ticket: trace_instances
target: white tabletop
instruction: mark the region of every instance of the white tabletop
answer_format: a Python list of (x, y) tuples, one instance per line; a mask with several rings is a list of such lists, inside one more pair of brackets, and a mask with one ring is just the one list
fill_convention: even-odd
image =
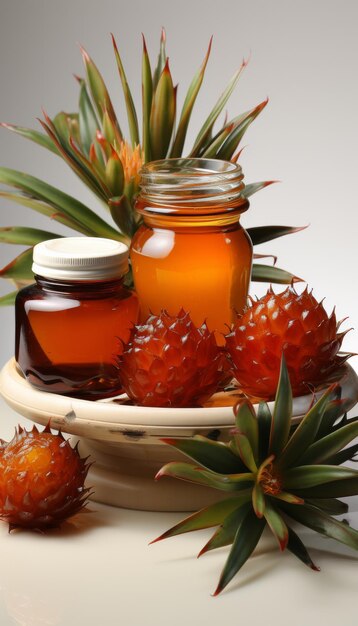
[[(17, 530), (9, 535), (6, 523), (0, 523), (0, 626), (170, 626), (199, 625), (212, 626), (224, 623), (276, 626), (312, 626), (319, 623), (325, 626), (356, 626), (358, 622), (357, 607), (358, 568), (356, 554), (337, 543), (303, 529), (299, 531), (314, 560), (322, 568), (320, 574), (309, 570), (288, 553), (281, 555), (269, 535), (263, 538), (256, 552), (220, 597), (211, 597), (227, 554), (227, 548), (211, 552), (197, 560), (196, 555), (211, 534), (208, 530), (189, 534), (148, 546), (149, 541), (181, 519), (183, 514), (142, 512), (113, 508), (91, 502), (88, 508), (91, 514), (80, 514), (64, 524), (60, 530), (50, 531), (46, 536)], [(0, 436), (9, 439), (20, 418), (1, 401), (1, 419)], [(348, 517), (353, 526), (358, 527), (358, 497), (351, 500), (351, 512)], [(20, 417), (21, 424), (30, 427), (31, 423)]]

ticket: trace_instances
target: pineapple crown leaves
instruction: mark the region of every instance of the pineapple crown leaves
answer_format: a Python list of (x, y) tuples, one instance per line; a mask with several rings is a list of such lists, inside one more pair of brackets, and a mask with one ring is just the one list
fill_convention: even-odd
[(256, 415), (253, 405), (246, 398), (235, 407), (235, 425), (228, 443), (213, 441), (201, 436), (189, 440), (179, 439), (162, 439), (196, 463), (175, 462), (164, 465), (155, 478), (168, 476), (227, 492), (229, 497), (191, 515), (164, 533), (153, 542), (191, 531), (217, 527), (214, 534), (198, 555), (222, 546), (232, 545), (214, 594), (220, 593), (233, 578), (253, 552), (266, 525), (270, 529), (277, 541), (281, 551), (287, 550), (312, 569), (317, 569), (301, 540), (290, 525), (296, 522), (358, 550), (358, 531), (334, 517), (348, 511), (348, 506), (337, 498), (358, 494), (358, 471), (349, 467), (339, 467), (342, 463), (353, 458), (358, 449), (357, 445), (346, 447), (358, 434), (358, 418), (349, 419), (343, 414), (347, 401), (340, 399), (340, 386), (332, 384), (297, 425), (292, 425), (292, 392), (285, 360), (282, 356), (281, 369), (273, 413), (265, 402), (260, 404)]
[[(85, 79), (75, 76), (80, 86), (79, 108), (77, 113), (60, 112), (52, 121), (44, 112), (45, 121), (39, 120), (47, 134), (3, 122), (2, 126), (32, 140), (62, 157), (75, 172), (105, 204), (115, 194), (111, 194), (111, 187), (104, 184), (106, 159), (111, 146), (116, 149), (124, 138), (110, 95), (100, 71), (86, 50), (80, 47), (85, 69)], [(123, 93), (130, 135), (130, 141), (133, 151), (141, 142), (144, 152), (142, 162), (169, 157), (178, 157), (182, 156), (191, 115), (203, 82), (212, 44), (212, 37), (203, 61), (188, 88), (180, 114), (178, 125), (175, 130), (176, 94), (166, 52), (166, 36), (163, 28), (157, 64), (152, 72), (151, 65), (144, 36), (142, 59), (142, 142), (140, 136), (140, 126), (135, 105), (115, 38), (111, 35), (115, 58)], [(189, 157), (209, 156), (228, 160), (236, 157), (236, 151), (247, 129), (268, 103), (268, 98), (252, 109), (228, 121), (224, 120), (223, 126), (213, 137), (213, 128), (234, 90), (247, 63), (243, 61), (218, 99), (198, 133)], [(246, 191), (249, 196), (275, 181), (265, 181), (247, 186)], [(108, 143), (108, 149), (104, 155), (98, 145), (98, 131)], [(92, 178), (93, 168), (96, 172)]]
[[(130, 139), (127, 143), (116, 113), (114, 105), (104, 80), (97, 66), (84, 48), (80, 47), (85, 69), (85, 78), (74, 76), (79, 86), (79, 98), (78, 111), (74, 113), (60, 112), (52, 120), (44, 111), (44, 119), (39, 120), (44, 132), (6, 123), (0, 125), (32, 141), (63, 159), (72, 170), (106, 207), (114, 225), (108, 223), (87, 206), (45, 182), (19, 171), (0, 167), (0, 183), (13, 189), (0, 191), (0, 196), (43, 214), (85, 235), (111, 238), (128, 243), (141, 222), (134, 210), (134, 199), (138, 191), (139, 171), (143, 163), (156, 159), (182, 156), (193, 109), (203, 83), (212, 45), (212, 37), (203, 60), (188, 87), (181, 110), (177, 111), (177, 87), (173, 82), (166, 51), (166, 34), (162, 29), (158, 59), (152, 68), (144, 36), (142, 58), (142, 117), (138, 115), (117, 44), (112, 34), (113, 50), (123, 94)], [(241, 150), (240, 144), (248, 128), (267, 105), (268, 99), (244, 113), (223, 121), (218, 130), (214, 129), (247, 64), (244, 60), (216, 102), (200, 129), (188, 154), (192, 157), (207, 157), (236, 161)], [(11, 265), (11, 273), (4, 267), (0, 275), (11, 280), (18, 286), (31, 279), (31, 247), (26, 257), (16, 257)], [(254, 263), (252, 276), (255, 281), (290, 283), (293, 275), (279, 268)], [(254, 245), (301, 230), (290, 226), (266, 226), (249, 229)], [(30, 245), (59, 236), (55, 233), (27, 228), (28, 237), (24, 239), (24, 233), (13, 229), (11, 243)], [(275, 181), (263, 181), (246, 185), (244, 192), (247, 198)], [(0, 305), (12, 302), (14, 293), (0, 298)], [(8, 239), (0, 231), (0, 242), (10, 243)]]

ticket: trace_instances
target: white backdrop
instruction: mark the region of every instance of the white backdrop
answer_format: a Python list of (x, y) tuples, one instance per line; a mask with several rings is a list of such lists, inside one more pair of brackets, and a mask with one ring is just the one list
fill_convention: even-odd
[[(311, 226), (305, 232), (261, 246), (260, 252), (269, 251), (279, 256), (278, 265), (304, 277), (320, 299), (325, 296), (328, 310), (336, 304), (338, 317), (350, 316), (348, 325), (358, 327), (358, 308), (356, 292), (357, 255), (357, 192), (356, 185), (358, 124), (357, 120), (358, 4), (353, 0), (300, 0), (253, 0), (247, 3), (240, 0), (183, 0), (179, 3), (168, 0), (134, 0), (130, 2), (105, 0), (0, 0), (0, 120), (35, 127), (43, 105), (52, 117), (60, 110), (75, 110), (78, 91), (72, 75), (84, 72), (77, 43), (83, 44), (95, 60), (111, 89), (112, 98), (119, 112), (124, 109), (109, 34), (114, 31), (136, 102), (140, 97), (141, 32), (145, 32), (150, 54), (156, 56), (161, 25), (166, 26), (168, 41), (167, 49), (175, 82), (179, 81), (179, 100), (181, 104), (188, 85), (205, 52), (210, 35), (214, 33), (214, 45), (205, 81), (191, 125), (188, 139), (193, 139), (203, 119), (243, 58), (251, 54), (251, 61), (228, 107), (229, 113), (234, 116), (270, 96), (270, 104), (247, 133), (244, 144), (248, 144), (241, 161), (248, 181), (278, 178), (281, 182), (253, 196), (250, 211), (243, 220), (245, 226), (275, 223)], [(4, 130), (0, 130), (0, 164), (28, 172), (62, 188), (93, 207), (97, 207), (95, 200), (64, 164), (46, 151)], [(50, 229), (49, 221), (31, 211), (0, 201), (0, 225), (29, 225)], [(0, 309), (2, 336), (0, 354), (2, 362), (13, 353), (13, 309)], [(2, 265), (12, 258), (17, 249), (0, 245), (0, 261)], [(350, 332), (345, 342), (344, 349), (357, 350), (357, 332)], [(254, 283), (251, 293), (262, 294), (266, 287)], [(1, 283), (1, 294), (12, 287)]]

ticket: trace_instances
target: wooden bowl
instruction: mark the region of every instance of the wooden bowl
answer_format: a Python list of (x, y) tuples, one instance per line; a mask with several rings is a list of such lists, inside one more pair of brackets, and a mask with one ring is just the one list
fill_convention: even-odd
[[(97, 401), (89, 401), (40, 391), (30, 385), (16, 368), (16, 363), (13, 358), (3, 368), (0, 374), (0, 392), (6, 401), (16, 412), (33, 421), (45, 425), (50, 421), (51, 426), (80, 440), (80, 451), (82, 455), (90, 454), (95, 462), (89, 473), (88, 484), (94, 486), (94, 500), (112, 505), (143, 510), (164, 511), (187, 511), (197, 509), (217, 500), (220, 495), (214, 490), (167, 478), (155, 482), (153, 478), (162, 465), (173, 460), (183, 460), (183, 456), (160, 440), (165, 437), (175, 437), (190, 438), (198, 434), (226, 441), (234, 424), (233, 406), (239, 397), (239, 391), (216, 394), (207, 406), (200, 408), (149, 408), (125, 404), (126, 396)], [(342, 388), (342, 397), (351, 400), (351, 407), (358, 401), (358, 376), (347, 363), (340, 372), (338, 380)], [(297, 421), (307, 412), (312, 401), (312, 394), (295, 398), (293, 404), (293, 420)], [(317, 396), (324, 392), (322, 387)]]

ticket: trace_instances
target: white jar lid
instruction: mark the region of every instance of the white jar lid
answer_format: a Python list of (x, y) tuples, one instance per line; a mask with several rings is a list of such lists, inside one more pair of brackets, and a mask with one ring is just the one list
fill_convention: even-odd
[(82, 237), (65, 237), (48, 240), (35, 245), (33, 252), (33, 261), (32, 270), (37, 275), (58, 280), (82, 281), (95, 280), (104, 280), (123, 276), (128, 270), (128, 248), (125, 244), (111, 239), (84, 236)]

